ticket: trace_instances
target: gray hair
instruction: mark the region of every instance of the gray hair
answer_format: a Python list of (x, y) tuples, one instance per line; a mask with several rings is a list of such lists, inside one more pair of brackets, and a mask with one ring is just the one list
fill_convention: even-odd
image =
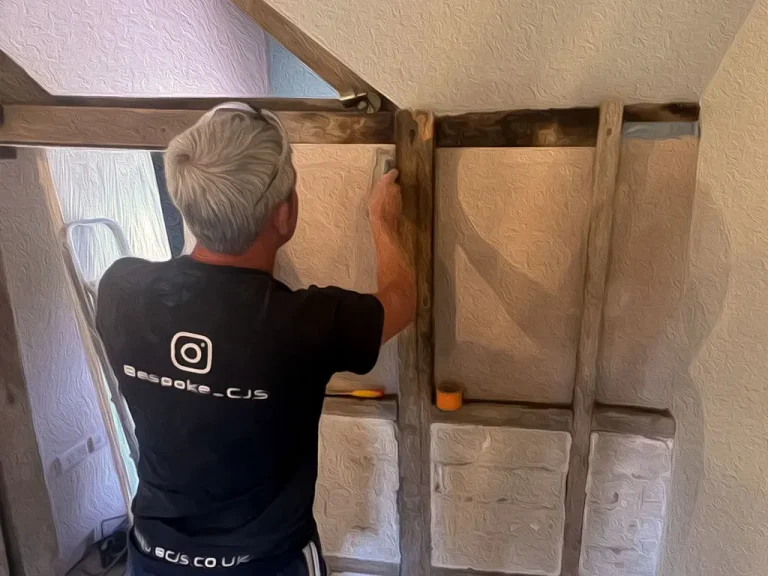
[(243, 103), (229, 103), (215, 107), (204, 115), (198, 122), (171, 141), (164, 155), (165, 172), (169, 195), (182, 214), (189, 228), (203, 247), (218, 253), (239, 254), (247, 250), (261, 232), (268, 218), (279, 203), (288, 200), (295, 187), (296, 175), (291, 159), (291, 149), (283, 127), (275, 116), (266, 111), (255, 111)]

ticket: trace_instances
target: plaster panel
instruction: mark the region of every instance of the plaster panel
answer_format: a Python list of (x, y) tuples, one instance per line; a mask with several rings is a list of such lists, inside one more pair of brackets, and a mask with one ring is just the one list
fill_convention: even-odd
[(493, 149), (439, 149), (436, 158), (436, 234), (435, 321), (436, 377), (438, 382), (453, 381), (462, 385), (468, 398), (569, 403), (571, 399), (581, 311), (586, 231), (590, 210), (593, 148), (528, 149), (524, 148)]
[(580, 574), (584, 576), (656, 576), (658, 570), (667, 505), (672, 459), (672, 442), (652, 440), (644, 437), (600, 433), (592, 435), (585, 511)]
[(392, 421), (324, 415), (320, 420), (319, 471), (314, 509), (325, 554), (388, 562), (400, 562), (397, 492), (399, 484), (395, 425)]
[(152, 95), (227, 96), (264, 96), (270, 93), (267, 69), (266, 38), (264, 32), (230, 2), (201, 0), (147, 0), (140, 2), (122, 2), (118, 0), (76, 0), (68, 2), (48, 2), (41, 0), (4, 0), (0, 5), (0, 48), (16, 60), (45, 88), (55, 94), (142, 96)]
[(564, 496), (570, 444), (570, 435), (564, 433), (463, 425), (433, 424), (432, 429), (431, 451), (432, 467), (431, 477), (432, 503), (432, 564), (441, 567), (535, 574), (559, 574), (564, 518)]
[(698, 137), (688, 136), (678, 139), (656, 140), (625, 138), (623, 142), (615, 208), (612, 247), (606, 294), (598, 389), (598, 400), (605, 403), (667, 408), (671, 406), (670, 378), (691, 362), (680, 313), (684, 289), (689, 236), (695, 188)]
[(267, 0), (401, 107), (431, 108), (441, 112), (558, 107), (595, 104), (612, 95), (629, 102), (698, 101), (751, 6), (753, 0), (681, 0), (672, 4), (663, 0), (546, 0), (535, 2), (527, 0), (424, 0), (416, 3), (410, 0), (337, 0), (316, 4), (305, 0)]
[[(294, 145), (293, 158), (298, 176), (297, 190), (299, 195), (299, 221), (295, 236), (279, 254), (275, 275), (294, 289), (312, 284), (323, 286), (334, 285), (364, 293), (373, 293), (377, 290), (375, 250), (368, 215), (368, 203), (377, 150), (382, 148), (394, 151), (393, 146), (355, 145)], [(347, 389), (365, 387), (380, 387), (393, 394), (397, 389), (399, 364), (397, 337), (383, 346), (376, 366), (370, 374), (361, 377), (346, 373), (336, 375), (329, 386), (335, 389)]]
[(267, 46), (269, 61), (269, 77), (272, 96), (279, 97), (322, 98), (338, 98), (338, 93), (295, 56), (272, 37), (267, 34)]
[(44, 190), (40, 183), (37, 160), (44, 157), (43, 152), (21, 149), (17, 160), (0, 163), (0, 234), (11, 301), (13, 305), (35, 429), (55, 520), (62, 568), (68, 568), (83, 551), (83, 545), (103, 519), (127, 513), (110, 451), (103, 448), (92, 454), (71, 470), (61, 473), (54, 464), (57, 456), (94, 434), (107, 436), (80, 339), (57, 241), (53, 231)]
[(759, 0), (702, 100), (700, 156), (692, 222), (684, 313), (691, 365), (673, 381), (673, 412), (679, 424), (675, 447), (665, 575), (763, 574), (768, 563), (768, 492), (765, 479), (768, 466), (768, 384), (765, 375), (768, 370), (768, 232), (768, 100), (768, 1)]

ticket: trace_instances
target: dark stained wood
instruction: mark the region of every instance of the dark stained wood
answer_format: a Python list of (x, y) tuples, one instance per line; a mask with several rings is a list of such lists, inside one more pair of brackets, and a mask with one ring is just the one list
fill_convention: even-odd
[(636, 104), (624, 106), (624, 122), (693, 122), (698, 121), (700, 112), (700, 105), (697, 103), (672, 103), (668, 104)]
[(667, 411), (657, 411), (621, 406), (598, 405), (594, 409), (592, 424), (592, 432), (609, 432), (613, 433), (637, 435), (649, 438), (664, 440), (675, 438), (676, 424), (673, 416)]
[(273, 111), (341, 112), (346, 111), (354, 111), (354, 106), (351, 110), (345, 103), (338, 99), (268, 98), (249, 98), (231, 97), (197, 98), (152, 97), (142, 98), (104, 97), (74, 96), (51, 96), (48, 104), (60, 106), (109, 108), (126, 108), (168, 110), (207, 110), (219, 104), (234, 101), (243, 102), (255, 109), (267, 109)]
[(572, 413), (570, 407), (565, 408), (542, 405), (538, 406), (529, 404), (515, 403), (501, 403), (472, 401), (464, 404), (460, 410), (451, 412), (440, 411), (437, 407), (432, 407), (432, 422), (459, 424), (471, 424), (487, 426), (496, 426), (540, 430), (571, 432), (572, 422)]
[(234, 4), (238, 7), (256, 23), (336, 90), (341, 95), (366, 93), (378, 95), (378, 101), (383, 103), (385, 99), (370, 85), (332, 54), (264, 0), (233, 0)]
[(19, 65), (5, 53), (0, 50), (0, 104), (5, 103), (15, 103), (19, 102), (36, 103), (50, 102), (52, 96), (46, 91)]
[(623, 107), (620, 101), (608, 101), (600, 107), (600, 122), (593, 169), (592, 212), (588, 234), (584, 297), (573, 399), (573, 430), (566, 490), (564, 540), (561, 575), (566, 576), (579, 576), (579, 566), (592, 418), (596, 392), (597, 362), (603, 314), (604, 296), (612, 231), (613, 209), (619, 163)]
[(398, 564), (378, 561), (364, 560), (335, 556), (330, 556), (326, 555), (325, 558), (327, 565), (331, 573), (351, 573), (364, 574), (374, 576), (398, 576), (400, 568)]
[(398, 424), (400, 485), (398, 495), (398, 507), (400, 522), (401, 573), (405, 576), (423, 576), (429, 574), (431, 558), (430, 531), (430, 414), (433, 384), (433, 262), (432, 258), (434, 162), (434, 118), (431, 112), (403, 110), (396, 113), (396, 160), (402, 192), (404, 221), (401, 232), (404, 247), (413, 256), (417, 283), (417, 302), (416, 322), (403, 333), (399, 340), (400, 367)]
[[(22, 360), (2, 256), (0, 251), (0, 522), (2, 526), (6, 556), (11, 574), (54, 574), (58, 555), (55, 525), (33, 422)], [(0, 167), (0, 178), (4, 177)]]
[(470, 113), (454, 116), (439, 117), (436, 122), (437, 147), (535, 147), (594, 146), (596, 142), (599, 113), (597, 108), (575, 108), (573, 109), (531, 110), (479, 113)]
[[(203, 115), (203, 110), (180, 110), (9, 105), (3, 107), (3, 122), (0, 126), (0, 145), (53, 146), (71, 146), (140, 149), (164, 149), (172, 138), (194, 124)], [(394, 136), (394, 114), (386, 112), (371, 114), (352, 112), (288, 112), (276, 112), (283, 124), (292, 143), (354, 144), (371, 143), (392, 143)]]
[(393, 421), (397, 419), (397, 404), (396, 400), (392, 398), (374, 399), (366, 399), (343, 397), (332, 397), (326, 397), (324, 404), (323, 413), (329, 415), (372, 418), (389, 420)]

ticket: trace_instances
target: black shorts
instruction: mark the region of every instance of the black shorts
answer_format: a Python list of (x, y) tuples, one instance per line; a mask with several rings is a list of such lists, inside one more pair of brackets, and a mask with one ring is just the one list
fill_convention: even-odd
[(231, 567), (197, 567), (189, 565), (183, 566), (143, 554), (136, 545), (132, 536), (128, 540), (128, 564), (125, 575), (130, 576), (327, 576), (328, 572), (322, 554), (319, 538), (315, 536), (303, 549), (294, 555), (290, 555), (280, 562), (280, 566), (272, 566), (268, 568), (257, 560)]

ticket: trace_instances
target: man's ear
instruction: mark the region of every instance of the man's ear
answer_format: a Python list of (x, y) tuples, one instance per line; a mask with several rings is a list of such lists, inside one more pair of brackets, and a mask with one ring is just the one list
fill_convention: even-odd
[(273, 225), (277, 231), (280, 237), (286, 240), (292, 237), (296, 227), (298, 214), (298, 198), (295, 190), (286, 201), (279, 203), (273, 213)]

